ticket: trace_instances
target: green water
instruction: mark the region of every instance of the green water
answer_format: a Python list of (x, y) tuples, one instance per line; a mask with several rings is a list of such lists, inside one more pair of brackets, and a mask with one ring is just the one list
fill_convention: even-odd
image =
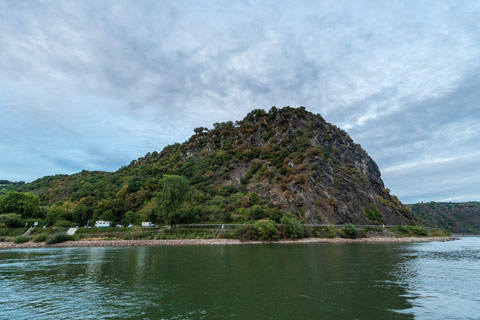
[(0, 319), (479, 319), (480, 312), (480, 238), (464, 238), (454, 242), (411, 244), (334, 244), (144, 247), (30, 249), (0, 251)]

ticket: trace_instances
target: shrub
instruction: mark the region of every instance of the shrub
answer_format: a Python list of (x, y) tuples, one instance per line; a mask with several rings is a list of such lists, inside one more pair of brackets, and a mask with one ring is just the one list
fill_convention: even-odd
[(258, 205), (253, 205), (251, 209), (251, 216), (252, 216), (254, 220), (258, 220), (263, 218), (264, 216), (264, 212), (262, 208)]
[(304, 226), (304, 233), (303, 237), (309, 238), (314, 237), (315, 237), (314, 230), (315, 229), (311, 226)]
[(412, 233), (416, 235), (425, 236), (429, 235), (428, 234), (428, 229), (426, 227), (416, 226), (411, 226), (410, 228)]
[(263, 219), (256, 221), (254, 225), (254, 228), (257, 233), (260, 240), (269, 241), (274, 241), (279, 239), (280, 235), (280, 234), (273, 221), (272, 221), (268, 219)]
[(355, 239), (359, 237), (359, 233), (357, 228), (353, 225), (351, 224), (347, 224), (343, 226), (339, 233), (339, 235), (343, 238)]
[(52, 236), (47, 242), (46, 240), (46, 244), (55, 244), (72, 240), (72, 238), (70, 235), (66, 235), (68, 234), (61, 232), (63, 233), (57, 233)]
[(20, 235), (22, 236), (18, 236), (14, 238), (13, 242), (17, 244), (20, 244), (25, 243), (29, 241), (29, 237), (27, 236)]
[(306, 180), (305, 176), (303, 175), (298, 176), (295, 180), (295, 184), (299, 185), (300, 184), (304, 184)]
[(372, 203), (367, 207), (364, 207), (363, 209), (365, 217), (371, 222), (374, 223), (378, 224), (382, 224), (383, 222), (382, 218), (377, 207)]
[(336, 232), (334, 227), (332, 226), (329, 226), (325, 227), (315, 227), (314, 230), (315, 237), (322, 238), (335, 238), (336, 236)]
[(391, 229), (394, 232), (403, 236), (410, 236), (414, 235), (421, 236), (427, 236), (428, 234), (428, 229), (424, 227), (418, 226), (397, 226)]
[(33, 240), (35, 242), (45, 242), (48, 238), (46, 234), (45, 233), (41, 233), (41, 234), (36, 235)]
[(293, 239), (302, 238), (304, 235), (305, 230), (304, 229), (303, 225), (296, 219), (291, 215), (285, 215), (281, 218), (280, 222), (284, 227), (285, 229), (287, 238)]
[(280, 220), (283, 216), (283, 214), (280, 210), (276, 209), (272, 209), (269, 213), (268, 215), (270, 220), (277, 222), (275, 223), (280, 223)]
[(241, 241), (258, 240), (258, 235), (255, 229), (252, 225), (247, 225), (239, 227), (236, 231), (235, 230), (234, 237), (240, 239)]
[(443, 230), (437, 229), (433, 229), (429, 231), (429, 236), (436, 237), (441, 237), (450, 236), (450, 233)]
[(391, 232), (392, 231), (398, 234), (403, 235), (410, 235), (410, 232), (408, 227), (406, 226), (398, 226), (391, 228)]

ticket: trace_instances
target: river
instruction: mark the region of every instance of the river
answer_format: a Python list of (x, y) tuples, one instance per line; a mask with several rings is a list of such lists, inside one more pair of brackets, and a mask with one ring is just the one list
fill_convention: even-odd
[(185, 246), (18, 249), (0, 250), (0, 319), (327, 319), (480, 319), (480, 237), (464, 237), (457, 241), (424, 243), (338, 244), (246, 245)]

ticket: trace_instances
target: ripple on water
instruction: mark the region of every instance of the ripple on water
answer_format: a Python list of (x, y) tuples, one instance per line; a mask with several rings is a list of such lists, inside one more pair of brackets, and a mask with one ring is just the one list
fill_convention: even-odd
[(398, 279), (405, 284), (408, 292), (407, 296), (413, 307), (404, 311), (415, 315), (419, 319), (478, 319), (480, 312), (480, 238), (474, 237), (467, 237), (456, 241), (422, 244), (416, 244), (403, 253), (403, 262), (398, 266), (397, 275)]

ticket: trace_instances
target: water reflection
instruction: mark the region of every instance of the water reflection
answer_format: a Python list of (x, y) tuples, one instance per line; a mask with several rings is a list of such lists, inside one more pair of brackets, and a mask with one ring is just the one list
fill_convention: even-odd
[(423, 246), (376, 244), (316, 244), (312, 245), (275, 245), (92, 248), (17, 250), (0, 251), (0, 291), (5, 294), (0, 297), (0, 319), (46, 319), (57, 318), (80, 319), (200, 319), (223, 318), (252, 319), (413, 319), (416, 314), (418, 296), (423, 293), (416, 290), (414, 284), (421, 275), (420, 257), (434, 253), (422, 250)]

